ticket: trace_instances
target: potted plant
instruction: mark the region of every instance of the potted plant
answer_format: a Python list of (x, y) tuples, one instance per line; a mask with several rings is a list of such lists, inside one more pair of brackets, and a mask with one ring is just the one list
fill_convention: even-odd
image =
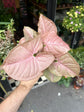
[(62, 80), (59, 80), (58, 84), (61, 85), (63, 85), (68, 88), (71, 84), (72, 80), (72, 78), (71, 77), (65, 78), (64, 76), (60, 79)]
[(74, 88), (77, 89), (78, 89), (84, 86), (84, 47), (82, 46), (79, 47), (75, 49), (71, 49), (69, 52), (76, 60), (78, 62), (80, 66), (80, 74), (74, 78), (68, 77), (64, 77), (64, 75), (58, 83), (60, 85), (64, 85), (65, 87), (69, 87), (72, 82), (73, 82)]
[(79, 64), (81, 69), (80, 68), (80, 73), (78, 77), (77, 75), (74, 79), (74, 87), (75, 89), (79, 89), (79, 88), (84, 86), (84, 47), (82, 46), (79, 47), (75, 49), (72, 49), (70, 52), (71, 54), (76, 60)]
[(71, 46), (72, 48), (76, 48), (78, 45), (80, 38), (81, 32), (84, 32), (84, 6), (80, 5), (81, 6), (76, 6), (71, 9), (70, 9), (69, 13), (68, 11), (66, 17), (64, 17), (63, 22), (63, 27), (64, 27), (72, 32), (73, 36), (72, 40), (71, 44), (72, 42)]
[[(0, 29), (0, 66), (2, 64), (9, 51), (14, 47), (14, 41), (15, 43), (14, 38), (14, 30), (15, 32), (14, 26), (13, 28), (14, 22), (12, 18), (10, 22), (0, 22), (1, 25), (4, 25), (3, 29)], [(10, 91), (11, 89), (11, 88), (8, 81), (7, 76), (5, 72), (6, 71), (0, 70), (0, 87), (4, 92), (7, 96), (7, 92), (5, 91)]]
[(74, 88), (77, 89), (81, 89), (79, 88), (84, 87), (84, 70), (81, 70), (80, 74), (79, 75), (79, 76), (74, 78)]

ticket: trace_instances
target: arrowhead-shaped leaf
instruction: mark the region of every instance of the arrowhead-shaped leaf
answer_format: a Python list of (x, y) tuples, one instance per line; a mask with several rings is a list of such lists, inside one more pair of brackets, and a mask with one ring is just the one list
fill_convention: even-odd
[(19, 44), (24, 44), (22, 43), (26, 42), (25, 38), (23, 37), (19, 40)]
[(52, 31), (52, 32), (49, 33), (45, 35), (42, 39), (44, 46), (44, 51), (46, 51), (52, 53), (55, 57), (59, 57), (68, 52), (70, 49), (68, 45), (68, 44), (65, 43), (56, 33)]
[(23, 31), (24, 33), (25, 40), (28, 41), (32, 39), (33, 38), (37, 37), (37, 32), (36, 31), (29, 27), (24, 27)]
[(61, 78), (63, 76), (57, 76), (53, 74), (48, 70), (50, 69), (46, 69), (45, 71), (44, 69), (43, 76), (44, 74), (46, 78), (52, 82), (58, 82)]
[(57, 33), (57, 29), (55, 23), (51, 20), (44, 16), (45, 15), (40, 14), (40, 16), (38, 26), (38, 34), (39, 32), (41, 36), (46, 34), (47, 33), (52, 32), (50, 31), (55, 31), (55, 33)]
[(17, 80), (30, 80), (34, 78), (39, 75), (39, 73), (48, 67), (54, 60), (54, 56), (51, 54), (47, 54), (43, 52), (44, 53), (38, 53), (42, 48), (43, 46), (40, 38), (34, 38), (34, 39), (28, 42), (28, 41), (24, 43), (19, 45), (13, 49), (12, 50), (8, 55), (3, 64), (3, 68), (8, 75), (13, 78)]
[(57, 76), (61, 76), (70, 77), (74, 77), (78, 75), (79, 75), (80, 69), (79, 65), (72, 56), (68, 53), (66, 53), (66, 54), (56, 59), (57, 62), (55, 62), (52, 64), (51, 64), (49, 68), (50, 72)]

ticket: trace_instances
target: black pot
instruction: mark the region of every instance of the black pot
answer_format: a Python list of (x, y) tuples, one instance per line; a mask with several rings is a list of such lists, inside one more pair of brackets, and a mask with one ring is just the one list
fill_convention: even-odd
[[(12, 89), (7, 78), (5, 79), (7, 80), (1, 80), (1, 75), (0, 77), (0, 82), (3, 86), (6, 91), (7, 92), (12, 91)], [(0, 86), (0, 97), (4, 97), (5, 93)]]
[(72, 35), (71, 46), (70, 47), (74, 49), (78, 47), (79, 42), (81, 35), (81, 31), (77, 31), (79, 32), (74, 32)]
[[(81, 89), (79, 88), (84, 87), (84, 69), (80, 69), (80, 73), (78, 77), (77, 75), (74, 79), (74, 88), (77, 89)], [(78, 84), (78, 80), (81, 80), (80, 84), (79, 82)]]

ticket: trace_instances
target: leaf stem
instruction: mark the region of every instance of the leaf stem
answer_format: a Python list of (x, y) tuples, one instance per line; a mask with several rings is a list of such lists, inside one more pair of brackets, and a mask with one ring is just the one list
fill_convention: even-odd
[(0, 86), (1, 88), (8, 97), (8, 94), (5, 89), (1, 83), (0, 81)]

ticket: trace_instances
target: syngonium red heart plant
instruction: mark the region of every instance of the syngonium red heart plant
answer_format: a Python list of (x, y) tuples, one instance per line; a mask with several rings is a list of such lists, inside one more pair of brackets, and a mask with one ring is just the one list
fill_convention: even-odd
[(24, 37), (19, 41), (19, 45), (12, 49), (4, 61), (2, 66), (1, 66), (9, 76), (16, 80), (30, 80), (36, 77), (41, 73), (39, 72), (43, 72), (46, 77), (53, 82), (59, 81), (60, 80), (62, 76), (69, 77), (73, 77), (78, 75), (80, 71), (80, 68), (78, 64), (75, 60), (68, 52), (70, 49), (70, 48), (57, 34), (57, 29), (53, 21), (52, 21), (46, 17), (41, 14), (40, 15), (38, 25), (38, 32), (35, 31), (29, 27), (24, 27), (23, 32), (24, 30)]

